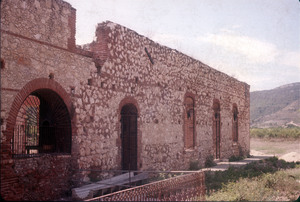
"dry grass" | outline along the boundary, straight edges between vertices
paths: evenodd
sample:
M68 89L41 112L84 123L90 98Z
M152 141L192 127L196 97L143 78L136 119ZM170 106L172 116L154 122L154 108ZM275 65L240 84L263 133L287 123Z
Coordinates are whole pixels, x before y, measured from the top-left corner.
M250 146L251 150L254 150L262 152L266 154L269 154L277 156L283 155L287 153L294 152L300 152L300 139L290 140L283 139L281 138L267 139L251 138L250 141Z
M206 197L206 200L211 201L219 201L223 200L228 201L295 201L300 195L300 167L298 166L297 168L279 171L272 173L266 173L260 176L252 178L241 178L236 182L230 182L226 184L223 184L222 189L219 190Z

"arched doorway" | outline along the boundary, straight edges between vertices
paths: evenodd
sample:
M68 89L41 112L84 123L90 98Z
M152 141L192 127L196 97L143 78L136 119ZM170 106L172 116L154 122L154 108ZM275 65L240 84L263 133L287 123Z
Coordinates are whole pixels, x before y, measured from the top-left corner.
M215 159L219 159L221 155L220 148L221 137L220 130L220 125L221 127L220 121L221 117L220 116L220 104L218 100L215 100L213 104L213 108L214 112L213 117L213 131L214 147Z
M132 104L127 104L121 108L121 130L122 150L122 170L137 170L137 108Z
M71 138L72 134L71 127L71 122L68 110L64 102L58 94L49 89L39 89L30 93L23 102L17 114L16 121L14 128L13 147L12 149L15 156L26 155L24 156L42 153L71 153Z

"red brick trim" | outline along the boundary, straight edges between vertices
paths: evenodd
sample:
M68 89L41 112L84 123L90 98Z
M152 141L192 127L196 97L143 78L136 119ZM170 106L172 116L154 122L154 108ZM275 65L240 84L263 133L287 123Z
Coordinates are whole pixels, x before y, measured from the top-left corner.
M5 88L1 88L1 92L2 90L6 91L19 92L20 90L21 89L17 89Z
M71 14L68 19L68 25L70 29L70 38L68 40L68 49L72 51L76 50L76 41L75 37L76 29L76 11L77 10L73 9L71 10Z
M78 49L77 48L75 43L75 39L69 38L68 45L68 49L66 48L60 47L46 42L34 39L14 33L9 31L3 30L1 28L1 32L17 37L27 40L44 45L61 50L69 52L91 58L93 54L89 51Z
M217 110L217 108L220 112L221 111L221 107L220 102L218 99L214 99L213 102L212 108L213 110Z
M238 113L238 108L236 103L233 103L232 108L232 112L234 112L234 108L236 108Z
M121 113L122 107L126 105L127 104L131 104L135 105L135 108L136 106L138 113L138 117L140 113L140 109L138 103L134 97L129 96L127 97L126 97L121 101L119 105L118 111L119 121L121 118Z
M109 56L108 41L108 35L110 31L103 23L97 26L96 33L97 38L96 42L91 43L91 45L90 46L93 53L93 57L96 64L102 66L108 58Z
M186 92L184 96L183 103L183 107L185 104L185 99L189 97L193 99L194 105L194 125L193 142L193 149L197 146L197 142L196 139L197 141L196 126L196 96L195 94L190 92ZM185 122L185 115L186 111L184 109L182 116L183 122L182 120L183 125L182 123L183 137L184 147L186 150L186 143L185 138L186 134L185 127L186 123Z

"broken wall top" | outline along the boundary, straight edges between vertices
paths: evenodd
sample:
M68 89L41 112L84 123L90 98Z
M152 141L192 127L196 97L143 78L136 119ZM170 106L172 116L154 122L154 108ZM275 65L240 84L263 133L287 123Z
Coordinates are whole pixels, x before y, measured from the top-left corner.
M178 51L159 44L146 37L139 34L134 31L115 23L108 21L98 24L96 31L96 40L89 45L90 51L92 51L96 61L98 61L100 66L103 66L102 70L109 72L116 72L122 69L130 68L127 72L129 73L123 75L119 72L119 77L124 77L124 79L134 79L134 77L142 74L145 80L149 77L148 81L154 78L161 80L161 83L173 83L168 81L174 80L174 76L183 83L191 81L195 84L201 83L203 79L211 80L216 82L221 83L229 88L235 88L234 90L239 92L243 96L248 96L250 88L249 85L212 68L198 60L192 58Z

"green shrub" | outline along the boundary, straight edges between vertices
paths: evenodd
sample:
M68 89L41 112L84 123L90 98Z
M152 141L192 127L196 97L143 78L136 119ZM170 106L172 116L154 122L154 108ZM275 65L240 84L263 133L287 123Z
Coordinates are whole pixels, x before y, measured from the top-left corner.
M300 138L300 127L288 127L286 128L280 127L276 128L251 128L250 131L250 136L256 138L291 138L296 139Z
M202 168L199 166L199 161L197 160L194 160L190 161L189 171L190 170L198 170Z
M221 189L223 185L228 183L237 181L242 178L254 178L266 173L274 173L279 170L283 169L294 168L297 164L298 163L290 162L286 162L283 160L278 160L278 158L274 157L268 159L262 160L258 162L254 162L246 165L240 168L233 167L229 167L229 169L225 171L210 172L205 172L205 180L207 191L208 195L209 194L214 191L217 190Z
M214 157L211 155L207 157L205 163L205 167L207 168L215 166L216 164L214 161Z
M245 157L243 156L233 156L235 155L231 156L229 159L229 162L233 162L238 161L245 159Z

